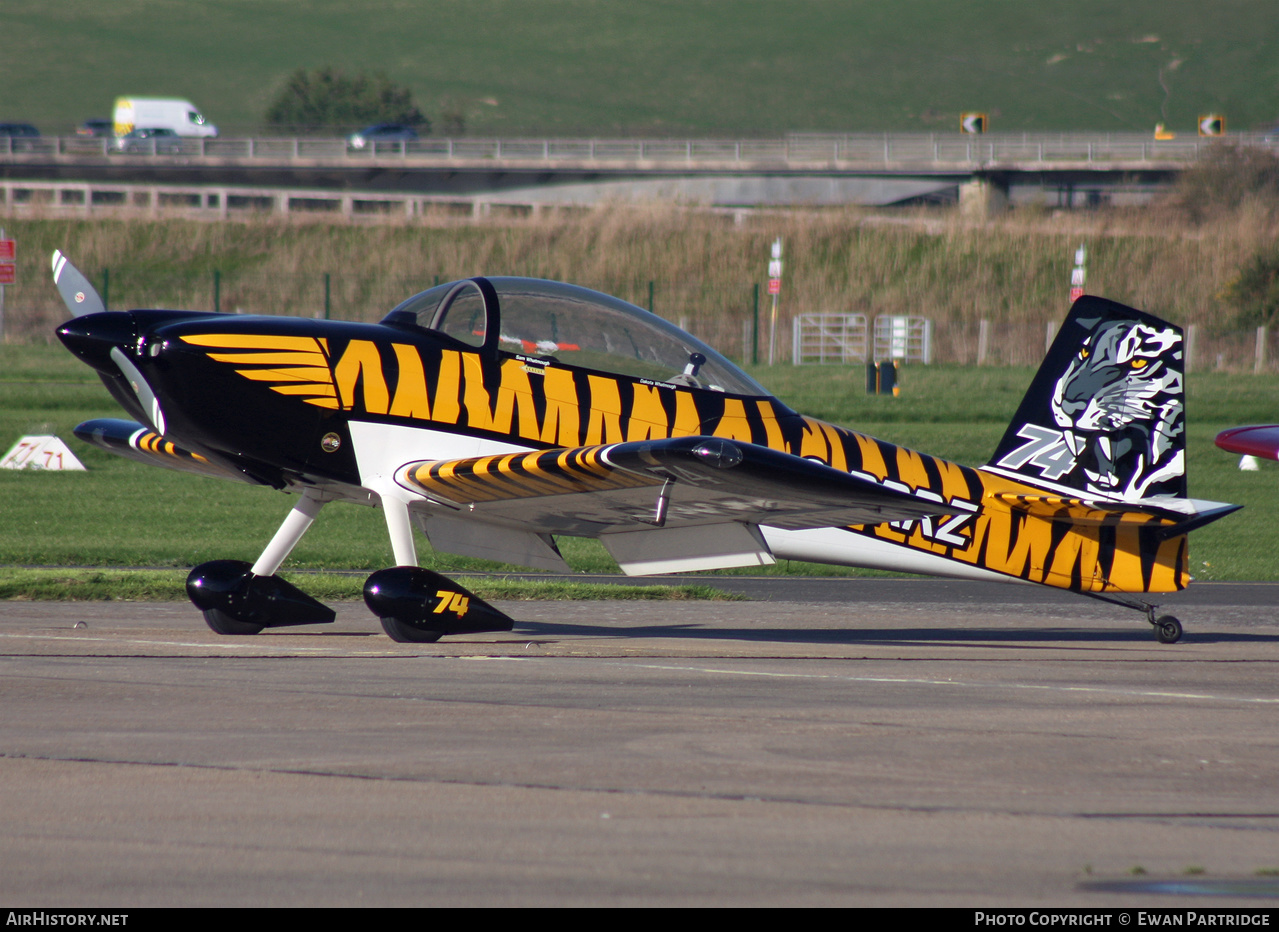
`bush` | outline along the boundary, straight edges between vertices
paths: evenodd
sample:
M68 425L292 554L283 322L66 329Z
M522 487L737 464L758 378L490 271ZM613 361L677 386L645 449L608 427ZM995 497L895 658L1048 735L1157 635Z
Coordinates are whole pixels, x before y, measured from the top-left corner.
M354 130L373 123L400 123L412 126L424 135L430 133L430 123L413 102L411 90L394 85L386 75L379 73L348 76L341 70L325 67L311 72L301 69L294 73L266 111L265 120L268 125L302 133L327 129Z
M1235 211L1251 201L1271 215L1279 210L1279 160L1265 148L1223 145L1215 148L1194 167L1182 174L1174 189L1173 200L1192 222L1197 223Z
M1279 249L1272 246L1256 253L1233 282L1228 285L1223 296L1236 310L1235 323L1240 326L1272 325L1279 322Z

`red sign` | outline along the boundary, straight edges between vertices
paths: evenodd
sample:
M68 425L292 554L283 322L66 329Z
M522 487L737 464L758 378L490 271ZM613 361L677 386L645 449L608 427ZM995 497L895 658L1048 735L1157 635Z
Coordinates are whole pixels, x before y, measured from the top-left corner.
M1072 304L1084 295L1084 288L1077 286L1070 289L1070 300Z
M9 262L0 262L0 285L15 284L16 280L16 264Z
M768 283L768 293L772 295L776 295L780 293L780 288L781 282L779 278L771 278Z
M0 239L0 261L14 261L16 257L16 241L12 239Z

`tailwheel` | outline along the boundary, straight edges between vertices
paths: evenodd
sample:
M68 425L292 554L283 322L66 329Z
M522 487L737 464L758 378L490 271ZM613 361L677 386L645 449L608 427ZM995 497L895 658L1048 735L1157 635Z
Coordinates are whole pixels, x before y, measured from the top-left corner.
M252 635L260 633L265 626L239 620L219 609L209 609L202 612L208 628L221 635Z
M393 617L382 617L380 621L385 633L394 641L401 643L432 643L438 641L445 633L441 630L430 630L419 628Z
M1165 644L1174 644L1181 638L1183 631L1180 621L1173 616L1165 615L1153 620L1157 642Z

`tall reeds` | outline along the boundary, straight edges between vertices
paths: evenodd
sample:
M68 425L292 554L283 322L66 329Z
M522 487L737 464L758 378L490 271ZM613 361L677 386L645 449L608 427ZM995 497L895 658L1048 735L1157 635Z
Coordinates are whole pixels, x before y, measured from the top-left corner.
M64 313L48 277L48 255L60 248L97 284L106 280L110 307L185 307L233 312L323 316L327 278L328 312L333 318L373 321L410 294L442 281L479 274L554 277L612 293L686 326L735 358L748 358L758 284L760 328L766 328L772 305L763 290L771 241L783 238L785 267L779 306L781 358L789 358L790 320L800 312L847 312L923 316L935 321L937 359L974 362L978 321L990 321L993 361L1032 364L1042 354L1044 329L1066 312L1074 252L1080 243L1088 247L1088 290L1187 324L1229 329L1234 314L1224 296L1252 257L1276 242L1275 220L1267 209L1245 205L1225 216L1192 218L1172 208L1139 212L1052 213L1032 208L979 224L943 212L879 214L856 210L753 212L734 216L667 205L609 206L590 210L476 220L441 217L379 225L270 219L217 223L182 220L85 220L5 218L0 223L18 241L19 281L7 289L5 318L7 342L48 341Z

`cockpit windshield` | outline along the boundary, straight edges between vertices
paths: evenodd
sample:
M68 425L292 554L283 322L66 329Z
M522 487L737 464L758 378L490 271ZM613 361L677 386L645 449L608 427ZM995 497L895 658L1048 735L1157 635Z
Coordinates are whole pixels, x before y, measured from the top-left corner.
M382 323L398 326L411 326L438 332L474 349L495 345L501 351L557 361L561 364L684 386L755 396L767 395L767 391L719 353L654 314L622 300L578 286L537 279L495 277L442 284L408 299L389 313ZM490 321L496 321L496 339L489 334Z

